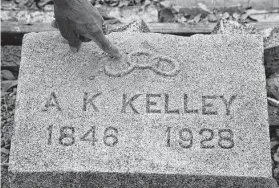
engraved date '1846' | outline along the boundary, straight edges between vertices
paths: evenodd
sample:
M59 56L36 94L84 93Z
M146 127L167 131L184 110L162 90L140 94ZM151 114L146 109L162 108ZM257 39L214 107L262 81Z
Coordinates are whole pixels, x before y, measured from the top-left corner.
M60 128L58 141L60 145L67 146L72 146L76 141L77 140L76 135L76 128L74 127L68 126L64 126ZM113 147L114 146L118 143L118 136L117 138L118 133L118 129L110 126L105 129L103 135L103 143L107 146ZM99 141L96 137L96 127L92 126L86 133L81 136L80 137L80 141L85 141L89 142L93 146L95 146L95 143ZM51 125L47 128L48 132L48 140L46 144L51 145L53 141L53 125Z

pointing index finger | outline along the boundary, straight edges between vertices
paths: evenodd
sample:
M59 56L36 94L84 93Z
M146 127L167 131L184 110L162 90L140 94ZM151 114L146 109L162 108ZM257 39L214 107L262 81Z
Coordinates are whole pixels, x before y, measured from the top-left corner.
M78 27L79 31L80 34L94 41L101 49L109 54L114 57L119 58L121 57L121 55L117 47L112 44L105 36L102 31L103 30L94 24L83 24L85 25L80 25L80 27Z
M112 44L104 35L103 33L98 33L100 34L95 35L93 40L96 42L96 43L101 49L109 54L114 57L119 58L121 57L121 55L117 47Z

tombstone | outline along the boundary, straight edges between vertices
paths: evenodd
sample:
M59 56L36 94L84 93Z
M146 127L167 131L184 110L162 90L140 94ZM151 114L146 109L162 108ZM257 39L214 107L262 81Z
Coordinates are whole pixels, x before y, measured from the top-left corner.
M269 139L269 132L263 58L263 43L261 37L254 35L220 35L183 37L150 33L112 33L108 35L109 40L119 48L123 56L121 60L112 59L93 43L84 43L77 55L70 52L67 44L61 42L61 35L57 32L43 32L41 33L31 33L24 36L15 115L15 132L12 140L9 172L10 170L12 188L53 187L209 187L276 187L275 182L272 178Z

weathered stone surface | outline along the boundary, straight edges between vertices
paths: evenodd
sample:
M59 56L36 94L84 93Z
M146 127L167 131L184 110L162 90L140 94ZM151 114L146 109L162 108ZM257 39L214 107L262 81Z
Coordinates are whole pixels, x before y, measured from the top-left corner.
M273 28L270 34L269 35L264 37L264 63L267 77L277 72L279 72L279 28ZM258 34L263 36L266 34L257 31L254 27L247 25L242 24L235 21L229 20L220 20L213 30L211 34L230 34L232 35L237 34L241 34L245 35L250 34Z
M264 68L262 60L263 50L262 38L257 36L227 35L213 35L209 36L197 35L189 38L149 33L112 33L107 37L124 52L122 61L111 59L93 43L85 43L77 54L71 54L67 44L62 44L58 32L29 33L24 37L18 89L15 121L16 125L11 148L10 167L12 187L89 187L166 187L276 187L271 178L271 166Z

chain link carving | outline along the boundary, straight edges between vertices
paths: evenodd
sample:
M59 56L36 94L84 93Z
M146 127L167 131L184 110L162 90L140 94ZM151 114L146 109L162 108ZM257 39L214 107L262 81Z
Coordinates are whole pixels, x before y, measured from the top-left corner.
M110 64L109 64L104 67L104 71L108 76L115 77L122 77L132 72L133 70L138 69L143 70L148 69L159 75L169 77L175 76L179 73L180 69L180 67L179 62L170 57L152 53L153 52L142 50L137 50L139 51L134 51L128 54L127 57L127 61L128 67L121 70L116 70L112 68ZM138 63L133 62L133 57L140 56L142 55L146 55L144 56L150 57L148 61L149 62ZM162 70L159 68L159 64L162 60L163 61L167 62L172 65L172 70L166 71L167 70Z

